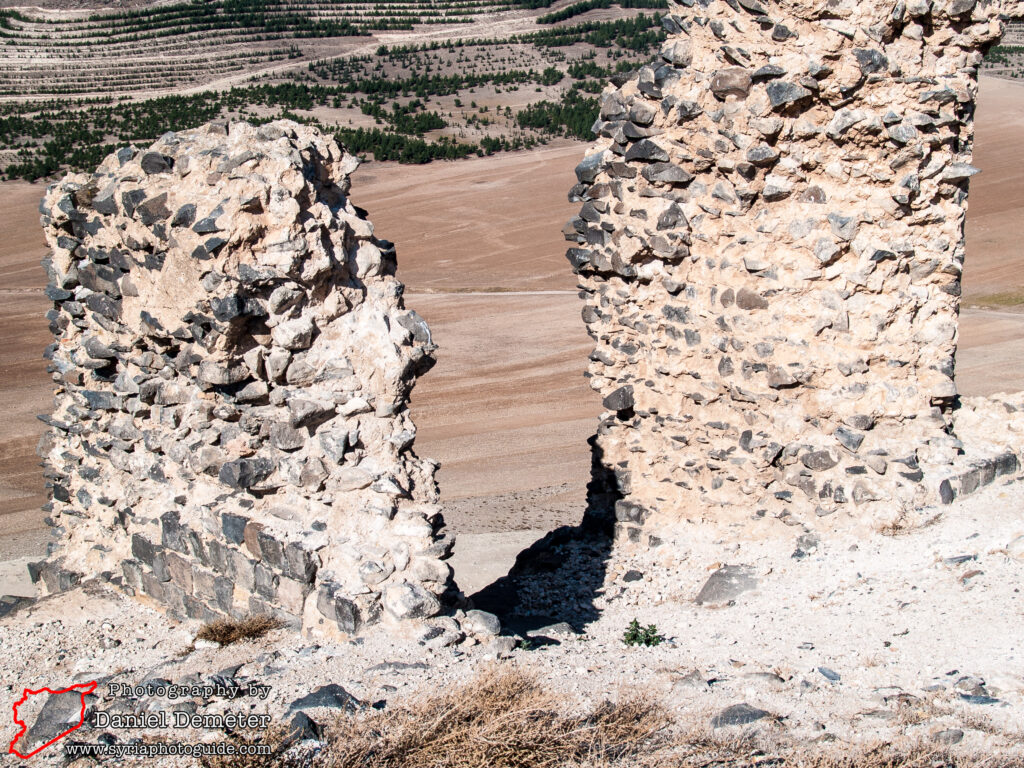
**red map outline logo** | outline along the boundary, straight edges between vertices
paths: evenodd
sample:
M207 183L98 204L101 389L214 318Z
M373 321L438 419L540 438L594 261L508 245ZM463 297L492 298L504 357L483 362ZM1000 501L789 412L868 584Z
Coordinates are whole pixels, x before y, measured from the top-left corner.
M9 746L9 754L13 754L22 759L27 759L31 757L79 728L84 724L86 706L85 695L92 693L97 685L97 681L72 685L64 689L54 691L48 688L43 688L38 690L24 689L22 698L13 705L13 718L16 725L21 727ZM18 708L27 701L30 695L39 695L45 692L51 695L57 695L78 690L81 702L80 719L78 723L26 755L16 750L15 745L28 729L27 725L18 716Z

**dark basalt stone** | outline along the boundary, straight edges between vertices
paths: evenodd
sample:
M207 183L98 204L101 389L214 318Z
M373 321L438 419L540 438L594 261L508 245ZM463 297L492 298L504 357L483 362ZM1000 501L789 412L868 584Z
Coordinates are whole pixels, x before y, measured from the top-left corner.
M159 222L167 219L171 213L166 204L168 198L167 193L162 193L156 197L148 199L143 203L137 206L136 210L142 223L147 226L151 226Z
M620 411L628 410L634 406L634 397L633 386L627 384L617 389L605 397L602 402L603 407L609 410Z
M766 90L772 109L780 109L809 98L813 96L812 91L800 85L782 80L775 80L767 84Z
M140 165L143 171L149 175L169 172L173 166L173 159L167 156L157 152L147 152L140 158Z
M758 144L747 150L746 155L747 160L753 164L762 167L770 165L776 162L779 157L779 151L766 144Z
M628 107L619 93L614 92L606 96L602 97L600 108L600 117L605 120L620 120L625 118L628 113Z
M302 448L306 443L308 439L306 433L295 428L286 422L278 422L271 425L269 438L272 445L282 451L292 451Z
M838 427L833 433L842 445L852 451L857 452L864 439L864 435L853 431L844 427Z
M94 198L92 202L92 206L95 211L103 215L114 215L118 213L117 203L114 197L113 190L108 190L103 196Z
M696 102L683 100L679 102L677 106L677 113L679 122L681 123L694 118L701 114L703 110L699 106Z
M275 465L269 458L244 458L225 463L221 468L218 474L219 480L232 488L241 489L247 489L263 481L273 473Z
M651 512L642 505L626 500L618 500L615 504L615 517L617 521L633 523L642 525Z
M608 175L613 178L634 178L637 174L637 168L622 162L614 162L609 164L607 171Z
M816 185L811 185L801 195L799 199L803 202L815 204L823 204L828 201L826 194L822 188Z
M781 24L775 24L772 29L771 39L776 42L782 42L788 39L797 37L798 35L786 26Z
M584 248L570 248L565 253L565 257L572 266L573 269L581 269L590 263L591 255L594 253Z
M568 194L568 202L573 203L582 201L585 194L587 194L588 187L586 184L578 183L571 188Z
M670 158L668 154L664 149L654 142L647 139L643 139L630 147L625 154L625 161L640 160L655 162L668 162Z
M888 68L888 59L880 52L874 49L860 48L852 50L863 75L868 75L884 71Z
M767 300L758 294L746 288L741 288L735 295L736 305L740 308L749 311L757 309L764 309L768 308L769 304ZM726 299L723 293L723 301Z
M359 610L355 603L343 595L339 586L328 582L322 585L317 596L317 608L320 613L329 619L335 621L342 631L351 633L357 631L363 624Z
M224 214L223 209L219 206L207 216L192 226L192 231L198 234L210 234L222 230L216 223L217 218Z
M657 162L645 167L642 172L642 176L649 181L653 183L686 184L693 180L693 176L681 167L669 162Z
M122 207L126 216L133 216L137 206L143 202L146 198L146 193L140 189L126 191L122 193L121 198Z
M48 284L43 293L52 301L57 302L62 302L70 299L73 294L69 291L58 287L52 284Z
M221 518L222 530L226 539L230 542L239 545L243 543L244 539L244 531L249 519L230 513L222 513Z
M195 204L189 203L179 208L171 222L171 227L191 227L195 220L196 208Z
M656 225L658 230L668 230L686 226L687 220L681 208L673 202L659 217Z
M228 241L222 237L213 237L205 241L202 246L205 252L211 256L215 255Z
M747 11L757 16L767 16L768 14L767 10L756 0L738 0L740 6Z
M117 359L117 353L108 346L103 344L93 336L87 336L83 343L83 347L88 355L95 359Z
M715 72L710 80L709 86L713 94L722 101L729 96L734 96L740 98L746 98L749 94L752 84L751 74L743 67L729 67Z
M79 393L86 401L89 409L96 411L120 410L122 403L122 398L110 392L93 390L80 390Z
M605 155L601 152L587 157L580 163L576 167L575 172L579 182L589 184L594 182L604 163Z
M233 294L221 299L215 298L211 300L211 309L216 320L223 322L227 322L243 315L246 303L243 297Z
M761 67L754 71L751 76L754 82L774 79L785 75L786 71L783 67L773 64L769 64Z
M829 451L814 451L806 453L801 456L801 462L809 469L816 471L822 471L830 469L838 464L838 461Z

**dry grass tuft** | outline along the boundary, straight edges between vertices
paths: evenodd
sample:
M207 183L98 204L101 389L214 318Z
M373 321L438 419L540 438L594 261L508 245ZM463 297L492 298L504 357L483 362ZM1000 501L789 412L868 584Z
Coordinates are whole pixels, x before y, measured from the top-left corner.
M1024 768L1024 751L982 753L947 750L925 742L864 744L790 741L784 728L712 730L708 725L690 726L670 716L666 709L648 697L625 698L616 703L604 702L586 713L573 714L572 699L544 688L534 675L518 669L497 667L445 692L426 694L386 710L339 716L327 726L326 744L319 750L295 748L284 726L231 737L239 744L270 746L272 755L258 757L204 758L206 768L516 768L842 768Z
M893 537L918 531L932 526L939 522L942 518L942 513L938 513L926 519L922 520L918 518L912 519L908 517L906 513L900 513L900 515L886 523L876 526L875 531L881 535Z
M284 626L281 621L273 617L263 614L254 614L239 620L233 619L219 619L204 625L196 635L196 639L212 641L224 645L247 639L258 639L273 630Z
M329 730L324 768L555 768L559 766L637 761L644 752L654 749L660 733L670 722L663 707L644 697L602 703L589 714L570 714L565 699L542 687L534 676L515 669L491 669L470 682L443 693L426 696L387 711L339 719Z

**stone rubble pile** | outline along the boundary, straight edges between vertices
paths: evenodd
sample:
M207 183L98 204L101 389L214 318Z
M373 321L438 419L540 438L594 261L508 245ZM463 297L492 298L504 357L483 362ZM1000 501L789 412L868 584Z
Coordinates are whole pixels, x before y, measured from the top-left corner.
M454 539L444 533L434 476L436 465L412 452L415 429L406 408L414 379L432 365L430 332L421 317L404 307L392 243L375 238L372 225L349 200L349 176L359 162L326 136L288 120L264 125L213 123L196 130L167 134L145 151L127 147L108 157L93 174L70 174L48 191L40 211L51 254L48 316L56 342L46 351L56 388L55 405L41 449L52 491L49 521L61 538L53 555L32 569L47 591L65 590L87 576L103 575L126 590L152 598L184 616L205 619L260 611L313 632L351 632L382 619L420 618L436 614L451 583L447 557Z
M809 527L870 524L951 499L996 476L1017 474L1024 440L1007 430L1008 408L996 429L972 436L957 430L958 420L981 406L959 404L953 377L969 179L978 66L1001 32L1000 13L1021 16L1020 4L977 3L973 0L839 0L825 4L740 0L687 0L662 21L670 34L659 59L602 96L596 144L579 166L570 199L583 204L567 228L568 258L580 279L584 321L596 342L588 372L607 409L599 426L595 456L614 477L615 512L620 538L654 544L682 520L715 520L744 526L751 518Z

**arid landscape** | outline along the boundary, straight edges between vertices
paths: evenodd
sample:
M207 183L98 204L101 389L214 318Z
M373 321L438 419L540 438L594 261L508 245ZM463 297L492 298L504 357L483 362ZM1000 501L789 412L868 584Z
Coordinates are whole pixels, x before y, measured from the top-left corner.
M414 167L368 162L353 180L353 201L368 210L379 234L397 244L400 278L407 284L407 302L428 320L439 348L437 365L415 389L412 410L418 427L417 452L441 462L440 483L450 526L457 532L542 531L579 520L590 469L588 438L601 404L582 376L591 345L580 320L574 279L565 262L561 227L574 212L565 195L586 144L566 142L538 150ZM1016 234L1024 225L1024 161L1015 149L1024 126L1024 85L988 77L982 81L975 159L982 172L972 183L957 379L963 395L985 395L1024 387L1024 317L1016 312L1024 301L1024 275ZM3 396L8 417L4 432L2 493L6 535L0 542L7 558L40 554L46 538L39 509L46 497L34 448L43 427L34 417L49 408L49 380L40 354L47 341L41 260L44 252L36 207L44 185L10 182L0 187L8 220L2 244L5 342L2 348Z
M842 516L818 506L810 524L750 507L716 528L711 507L679 514L669 546L621 547L613 557L606 529L585 517L592 439L602 413L625 422L666 412L634 410L632 383L608 394L593 392L586 374L590 355L599 355L583 319L585 277L568 264L563 226L581 211L568 197L605 81L629 78L672 31L637 15L665 7L661 0L411 3L403 6L215 0L207 6L93 3L8 11L0 1L0 705L26 687L99 680L105 690L81 699L83 714L174 710L213 716L241 710L268 715L275 726L263 733L230 727L151 728L132 744L220 740L278 744L277 762L160 761L160 765L482 768L488 766L724 767L819 765L845 768L1020 768L1024 763L1024 673L1018 644L1023 618L1018 577L1024 560L1024 485L1001 476L1020 473L1012 451L956 477L942 507L925 507L921 517L880 521L848 503ZM103 155L137 136L136 149L150 145L165 129L186 130L209 121L290 119L352 143L353 153L369 158L353 174L350 201L372 221L376 238L394 243L405 303L428 323L436 364L418 380L407 404L416 428L415 453L439 462L440 511L456 538L452 556L414 474L405 489L372 475L374 442L402 442L370 419L404 418L364 383L385 377L368 347L324 413L347 425L335 471L351 484L310 482L306 471L326 455L319 423L292 421L285 435L300 439L276 452L306 468L293 486L307 489L310 523L283 507L245 516L269 489L223 473L228 464L245 467L263 438L280 439L268 423L250 430L246 457L192 474L196 488L235 489L208 506L187 495L139 495L137 507L118 514L110 542L90 539L89 515L66 511L60 527L86 531L74 544L118 573L35 601L28 565L47 554L49 494L36 447L52 409L52 382L42 352L53 339L45 296L46 227L61 215L40 204L58 168L94 168ZM963 280L939 298L961 295L955 386L963 398L1024 390L1024 85L1014 73L1024 55L1017 25L985 66L1000 76L980 77ZM113 446L163 456L163 418L178 427L175 405L219 397L227 415L208 418L191 436L206 447L247 444L236 424L293 407L321 364L308 340L289 345L287 372L272 373L262 347L244 363L264 387L255 406L231 389L230 367L190 399L162 401L164 383L149 374L137 380L161 386L146 440L119 423ZM266 152L234 155L232 130L205 128L203 161L216 164L172 181L212 197L223 174L236 199L246 174L229 175L256 158L263 182L290 162L311 162L294 151L284 162L269 148L290 129L257 134ZM252 207L199 217L176 204L160 215L189 237L244 226ZM140 199L164 185L181 156L130 154L118 162L127 184L152 184ZM252 336L271 336L323 296L281 299L278 290L240 308L281 315ZM35 725L24 740L41 740L78 711L78 695L25 706ZM630 127L640 134L615 140L657 153L655 123L688 103L666 96L660 111L628 110ZM119 326L94 367L99 389L120 385L100 371L151 342ZM198 694L171 706L163 701L168 684L266 686L265 696ZM391 317L384 349L404 353L425 342L423 328ZM886 480L921 482L916 450L894 455ZM265 623L250 632L212 618L243 603ZM996 400L1007 434L1019 439L1019 398ZM159 373L186 378L202 336ZM617 520L640 509L621 500L631 474L612 467L621 492L611 504ZM714 78L703 96L731 107L739 90ZM82 730L88 742L127 743L120 728ZM364 504L360 492L407 498L390 509ZM857 141L918 130L891 120ZM343 266L367 285L390 279L357 263ZM427 549L411 547L387 526L414 528ZM735 137L714 147L730 173L729 152L748 148ZM179 621L160 584L175 585L186 620ZM145 695L112 695L110 684L150 685ZM884 476L890 455L876 450L864 460ZM950 176L933 199L952 196L966 176ZM0 745L20 738L9 718L0 721ZM765 313L736 325L758 338ZM744 65L749 54L726 45L720 57ZM314 205L290 218L311 233ZM353 543L337 522L357 510ZM165 482L162 472L137 471L140 485ZM124 232L134 214L110 202ZM664 60L689 63L690 50L672 49ZM773 501L789 501L793 491L772 483ZM352 602L342 597L344 578L356 573ZM806 470L833 470L827 453ZM245 501L220 519L216 505ZM266 222L281 214L268 193ZM764 194L765 202L785 200L789 189ZM319 544L307 561L297 541ZM89 459L69 454L87 478ZM864 466L846 469L853 480L869 474ZM944 131L954 121L920 118ZM841 516L860 526L828 528ZM765 33L783 44L790 30ZM791 99L806 107L811 89ZM60 764L60 750L38 764ZM300 526L299 537L273 538Z

